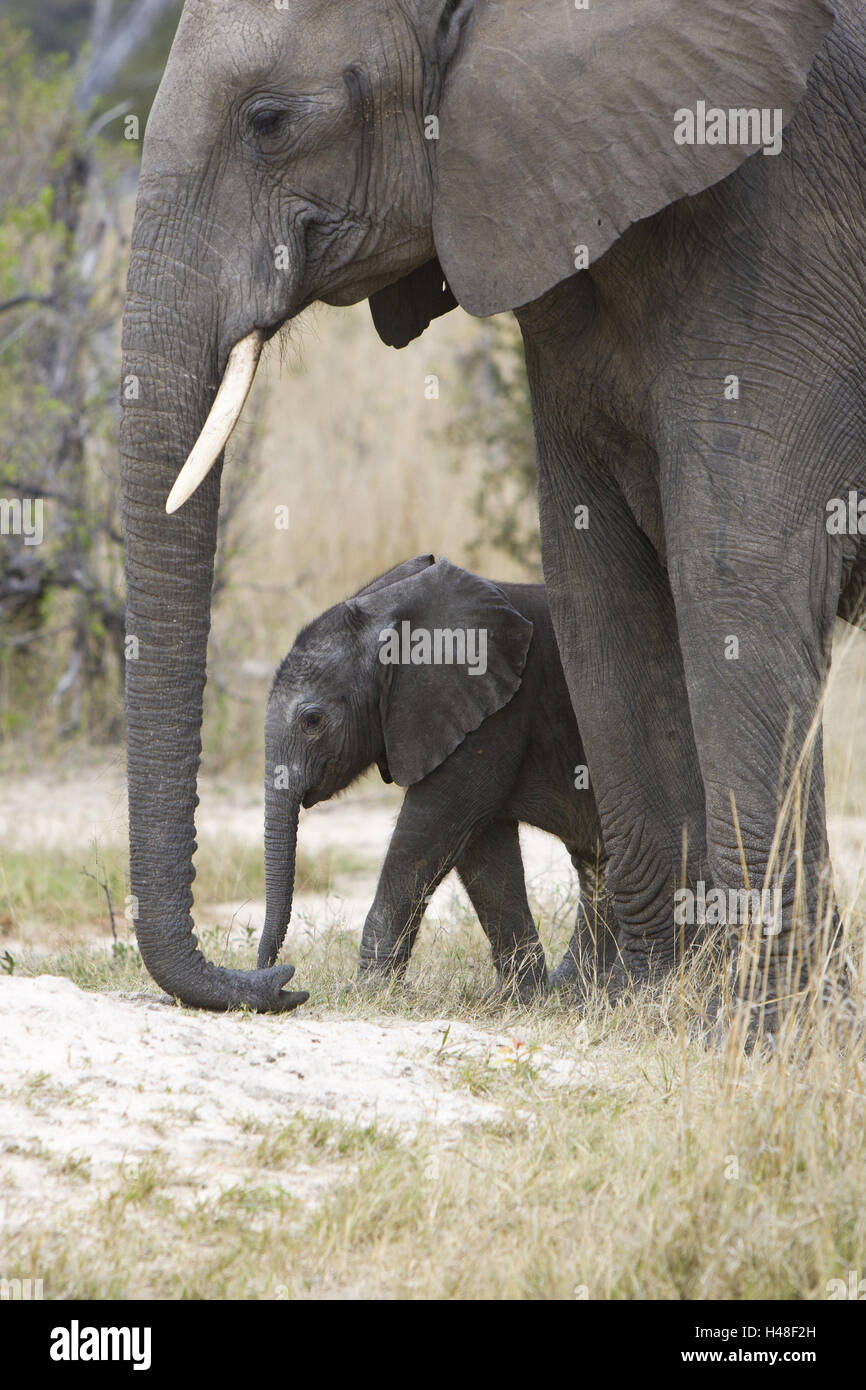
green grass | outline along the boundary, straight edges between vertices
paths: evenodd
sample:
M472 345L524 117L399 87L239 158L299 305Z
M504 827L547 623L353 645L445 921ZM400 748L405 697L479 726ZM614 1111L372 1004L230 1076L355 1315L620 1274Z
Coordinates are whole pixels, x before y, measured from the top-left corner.
M47 852L36 850L0 852L0 939L29 921L45 922L72 935L84 925L99 923L109 930L109 916L104 883L110 890L119 935L125 935L124 906L128 888L127 849L112 846L78 850L56 849ZM199 902L214 903L263 898L265 894L264 858L260 846L225 840L202 846L196 856L195 896ZM353 853L328 849L314 856L300 850L297 857L296 892L325 892L338 875L365 872L374 866Z

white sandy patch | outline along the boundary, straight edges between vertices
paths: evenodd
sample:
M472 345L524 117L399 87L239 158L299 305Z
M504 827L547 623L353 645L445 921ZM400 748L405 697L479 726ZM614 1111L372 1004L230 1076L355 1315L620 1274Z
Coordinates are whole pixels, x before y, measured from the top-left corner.
M100 844L123 844L127 837L127 815L126 786L122 760L119 756L101 763L92 762L60 771L49 767L43 772L5 778L0 796L0 843L6 851L63 848L70 846L85 848L94 841Z
M75 1173L76 1162L85 1163L92 1179L112 1179L156 1153L183 1176L184 1193L192 1201L263 1176L250 1159L250 1141L242 1120L266 1127L287 1123L300 1112L361 1124L375 1122L409 1137L420 1126L433 1127L447 1144L466 1126L499 1118L501 1108L461 1087L456 1071L469 1057L493 1068L532 1066L549 1085L595 1084L598 1063L586 1053L579 1024L567 1056L547 1046L531 1052L523 1039L450 1021L354 1020L189 1013L150 997L88 994L66 979L44 976L33 979L0 976L0 1225L15 1228L38 1212L44 1219L57 1204L86 1205L94 1190ZM342 1167L269 1172L268 1179L295 1195L310 1198L347 1170Z

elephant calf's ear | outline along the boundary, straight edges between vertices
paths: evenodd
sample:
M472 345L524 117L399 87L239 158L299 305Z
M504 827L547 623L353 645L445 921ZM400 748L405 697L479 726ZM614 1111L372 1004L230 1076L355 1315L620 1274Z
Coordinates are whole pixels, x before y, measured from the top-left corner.
M382 671L381 715L388 770L396 783L405 787L422 779L443 762L475 728L510 700L519 687L532 636L532 624L514 608L500 587L441 560L408 580L352 602L367 615Z
M457 307L457 301L444 279L442 268L436 257L399 280L370 296L369 302L374 325L384 344L400 349L422 334L432 320Z

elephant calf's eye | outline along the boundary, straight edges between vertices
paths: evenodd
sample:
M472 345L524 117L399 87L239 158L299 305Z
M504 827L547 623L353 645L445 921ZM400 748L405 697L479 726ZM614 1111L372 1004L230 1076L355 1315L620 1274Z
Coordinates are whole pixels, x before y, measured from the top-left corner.
M314 733L321 729L324 723L324 715L319 711L306 711L301 717L301 726L305 732Z

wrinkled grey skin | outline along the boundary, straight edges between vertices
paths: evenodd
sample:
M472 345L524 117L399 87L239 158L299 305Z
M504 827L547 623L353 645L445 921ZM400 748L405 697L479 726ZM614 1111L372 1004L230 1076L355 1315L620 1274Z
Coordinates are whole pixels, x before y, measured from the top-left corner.
M674 958L673 893L676 883L762 884L771 856L780 787L817 711L836 613L852 616L866 580L863 538L826 532L826 502L866 485L863 354L866 181L866 14L851 0L608 0L585 11L506 0L296 0L284 11L267 0L188 0L145 137L125 318L124 372L140 378L139 396L126 402L121 432L129 623L141 653L128 667L131 871L142 957L157 981L192 1005L290 1008L286 966L240 975L212 967L198 952L190 918L195 796L220 466L176 515L166 518L163 503L210 406L231 347L256 327L270 334L314 300L346 305L368 296L381 337L399 347L457 301L475 315L516 308L525 343L537 438L543 561L553 621L598 803L622 954L635 976ZM827 856L821 740L802 795L803 835L784 841L777 881L785 900L781 931L760 944L770 1001L805 981ZM782 152L768 157L741 143L677 145L673 109L703 101L783 112ZM589 507L589 527L574 529L574 507ZM739 377L739 398L725 399L727 376ZM289 269L276 269L275 248L285 246Z
M544 954L527 900L518 832L521 820L554 834L565 844L581 877L582 903L568 956L553 983L570 984L606 974L616 960L615 938L602 926L596 939L596 886L600 892L603 863L598 816L591 790L574 788L574 774L585 758L561 666L543 585L491 584L429 555L402 564L305 627L276 673L266 717L266 844L267 916L259 950L259 967L274 965L290 919L299 806L309 807L339 792L375 762L386 781L409 782L361 939L360 972L366 979L403 975L429 898L446 875L456 867L488 939L502 990L526 1000L546 987ZM483 629L488 633L487 673L470 675L468 666L398 669L381 661L380 632L406 621L415 629Z

